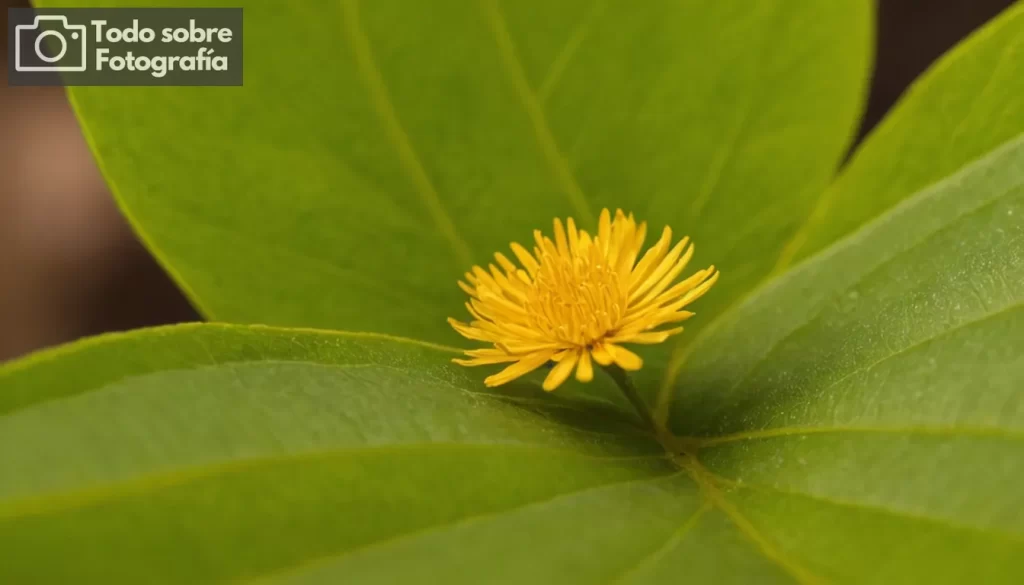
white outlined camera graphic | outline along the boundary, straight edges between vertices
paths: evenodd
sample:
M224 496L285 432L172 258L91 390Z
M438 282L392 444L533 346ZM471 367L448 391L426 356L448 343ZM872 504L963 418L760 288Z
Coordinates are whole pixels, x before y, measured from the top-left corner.
M65 15L37 15L31 25L25 24L15 26L15 70L23 72L80 72L86 70L86 25L70 25ZM47 65L25 65L22 52L29 44L34 51L34 57ZM56 56L51 56L44 51L43 42L52 36L58 48ZM68 54L69 45L79 48L69 56L74 62L62 62Z

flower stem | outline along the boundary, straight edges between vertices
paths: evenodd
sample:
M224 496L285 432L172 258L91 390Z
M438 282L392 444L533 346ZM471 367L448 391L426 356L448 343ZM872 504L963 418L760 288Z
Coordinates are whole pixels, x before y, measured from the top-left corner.
M649 409L643 400L638 394L631 380L626 372L618 366L613 364L613 365L602 367L616 383L626 397L630 402L644 423L649 426L651 430L660 435L662 431L653 418Z

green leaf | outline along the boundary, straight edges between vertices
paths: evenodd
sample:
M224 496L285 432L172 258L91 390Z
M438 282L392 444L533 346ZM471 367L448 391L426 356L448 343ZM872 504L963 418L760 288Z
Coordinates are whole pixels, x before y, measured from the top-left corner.
M1024 1L1005 11L960 43L922 75L860 146L835 181L820 196L808 218L783 247L770 276L779 276L795 263L812 256L869 221L880 216L911 195L935 183L1024 133L1024 100L1019 99L1024 30ZM665 367L657 397L661 417L666 416L673 386L694 350L704 342L703 336L713 334L732 310L719 311L693 339L691 346L677 345ZM756 293L773 280L766 278L747 290L741 301Z
M1024 132L1024 102L1021 98L1021 80L1024 75L1024 2L1018 2L955 47L916 81L890 113L859 148L839 178L822 196L808 222L794 237L781 258L777 270L781 270L796 260L810 256L919 190L943 178Z
M763 277L838 165L855 125L867 76L871 39L871 4L862 0L793 0L750 5L706 0L512 0L369 1L343 0L316 9L293 2L247 2L244 88L71 88L71 97L110 184L139 233L206 315L222 320L377 331L443 342L456 339L444 317L460 313L464 296L454 283L464 271L561 216L573 215L590 227L601 207L620 207L694 237L700 264L718 264L728 272L701 310L725 306Z
M543 394L533 380L488 394L476 370L452 366L450 348L384 336L198 324L98 339L0 369L0 541L2 582L192 583L213 580L257 580L270 583L498 582L587 583L734 583L1018 583L1024 575L1024 389L1024 152L1023 138L927 190L783 277L740 306L692 355L674 412L674 429L684 436L671 457L629 417L603 403Z
M852 127L867 59L869 2L804 0L742 7L706 0L637 3L442 1L418 8L409 2L344 0L321 12L282 2L248 9L246 88L75 88L71 94L112 185L140 232L208 313L233 320L378 330L375 335L221 325L191 325L95 339L0 367L0 582L187 583L232 580L283 582L800 583L1017 583L1024 579L1024 359L1024 139L1015 140L912 198L906 197L1020 133L1018 106L1007 91L1018 60L1020 9L1006 14L929 74L859 153L812 214L812 201L828 181ZM532 377L493 393L482 388L483 372L453 366L453 348L388 336L402 333L440 342L452 337L442 320L462 299L452 281L466 266L561 214L588 218L606 204L685 228L726 275L701 310L720 314L668 369L672 429L682 437L662 446L624 410L605 380L545 396ZM798 260L842 236L839 242L764 285L771 263Z
M195 325L101 338L10 366L1 371L0 464L0 582L176 583L302 573L319 562L348 572L380 552L448 534L454 545L473 531L510 524L476 546L514 545L516 538L540 538L538 518L562 524L546 540L577 533L562 549L583 536L585 514L603 512L604 533L589 536L609 548L619 548L618 526L696 502L696 493L663 456L659 445L617 413L521 393L485 394L479 378L448 362L454 350L377 336L292 331L212 325ZM630 545L641 554L655 532ZM488 571L490 563L477 556L475 571ZM635 500L635 506L619 507L623 497ZM668 487L678 483L684 488L679 495ZM671 529L672 519L655 520Z
M927 190L778 279L723 318L721 326L694 348L677 384L672 422L676 432L688 434L703 463L714 473L730 479L736 506L756 525L768 527L779 546L796 552L810 565L826 568L838 582L1015 582L1024 577L1024 503L1019 486L1024 479L1024 219L1024 137Z

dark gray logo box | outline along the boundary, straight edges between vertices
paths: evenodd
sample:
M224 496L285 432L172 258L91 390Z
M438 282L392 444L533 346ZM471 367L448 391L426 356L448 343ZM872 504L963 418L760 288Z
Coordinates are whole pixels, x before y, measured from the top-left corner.
M243 16L241 8L129 8L51 9L9 8L8 13L8 84L22 86L239 86L243 83Z

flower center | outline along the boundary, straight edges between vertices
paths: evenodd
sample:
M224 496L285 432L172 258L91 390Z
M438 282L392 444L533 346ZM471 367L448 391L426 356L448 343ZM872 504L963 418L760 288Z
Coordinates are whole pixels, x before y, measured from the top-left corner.
M540 267L527 296L525 306L530 316L531 325L544 332L555 341L582 347L588 347L601 340L614 330L622 317L627 298L619 282L619 278L598 246L592 245L567 258L545 252L540 259Z

